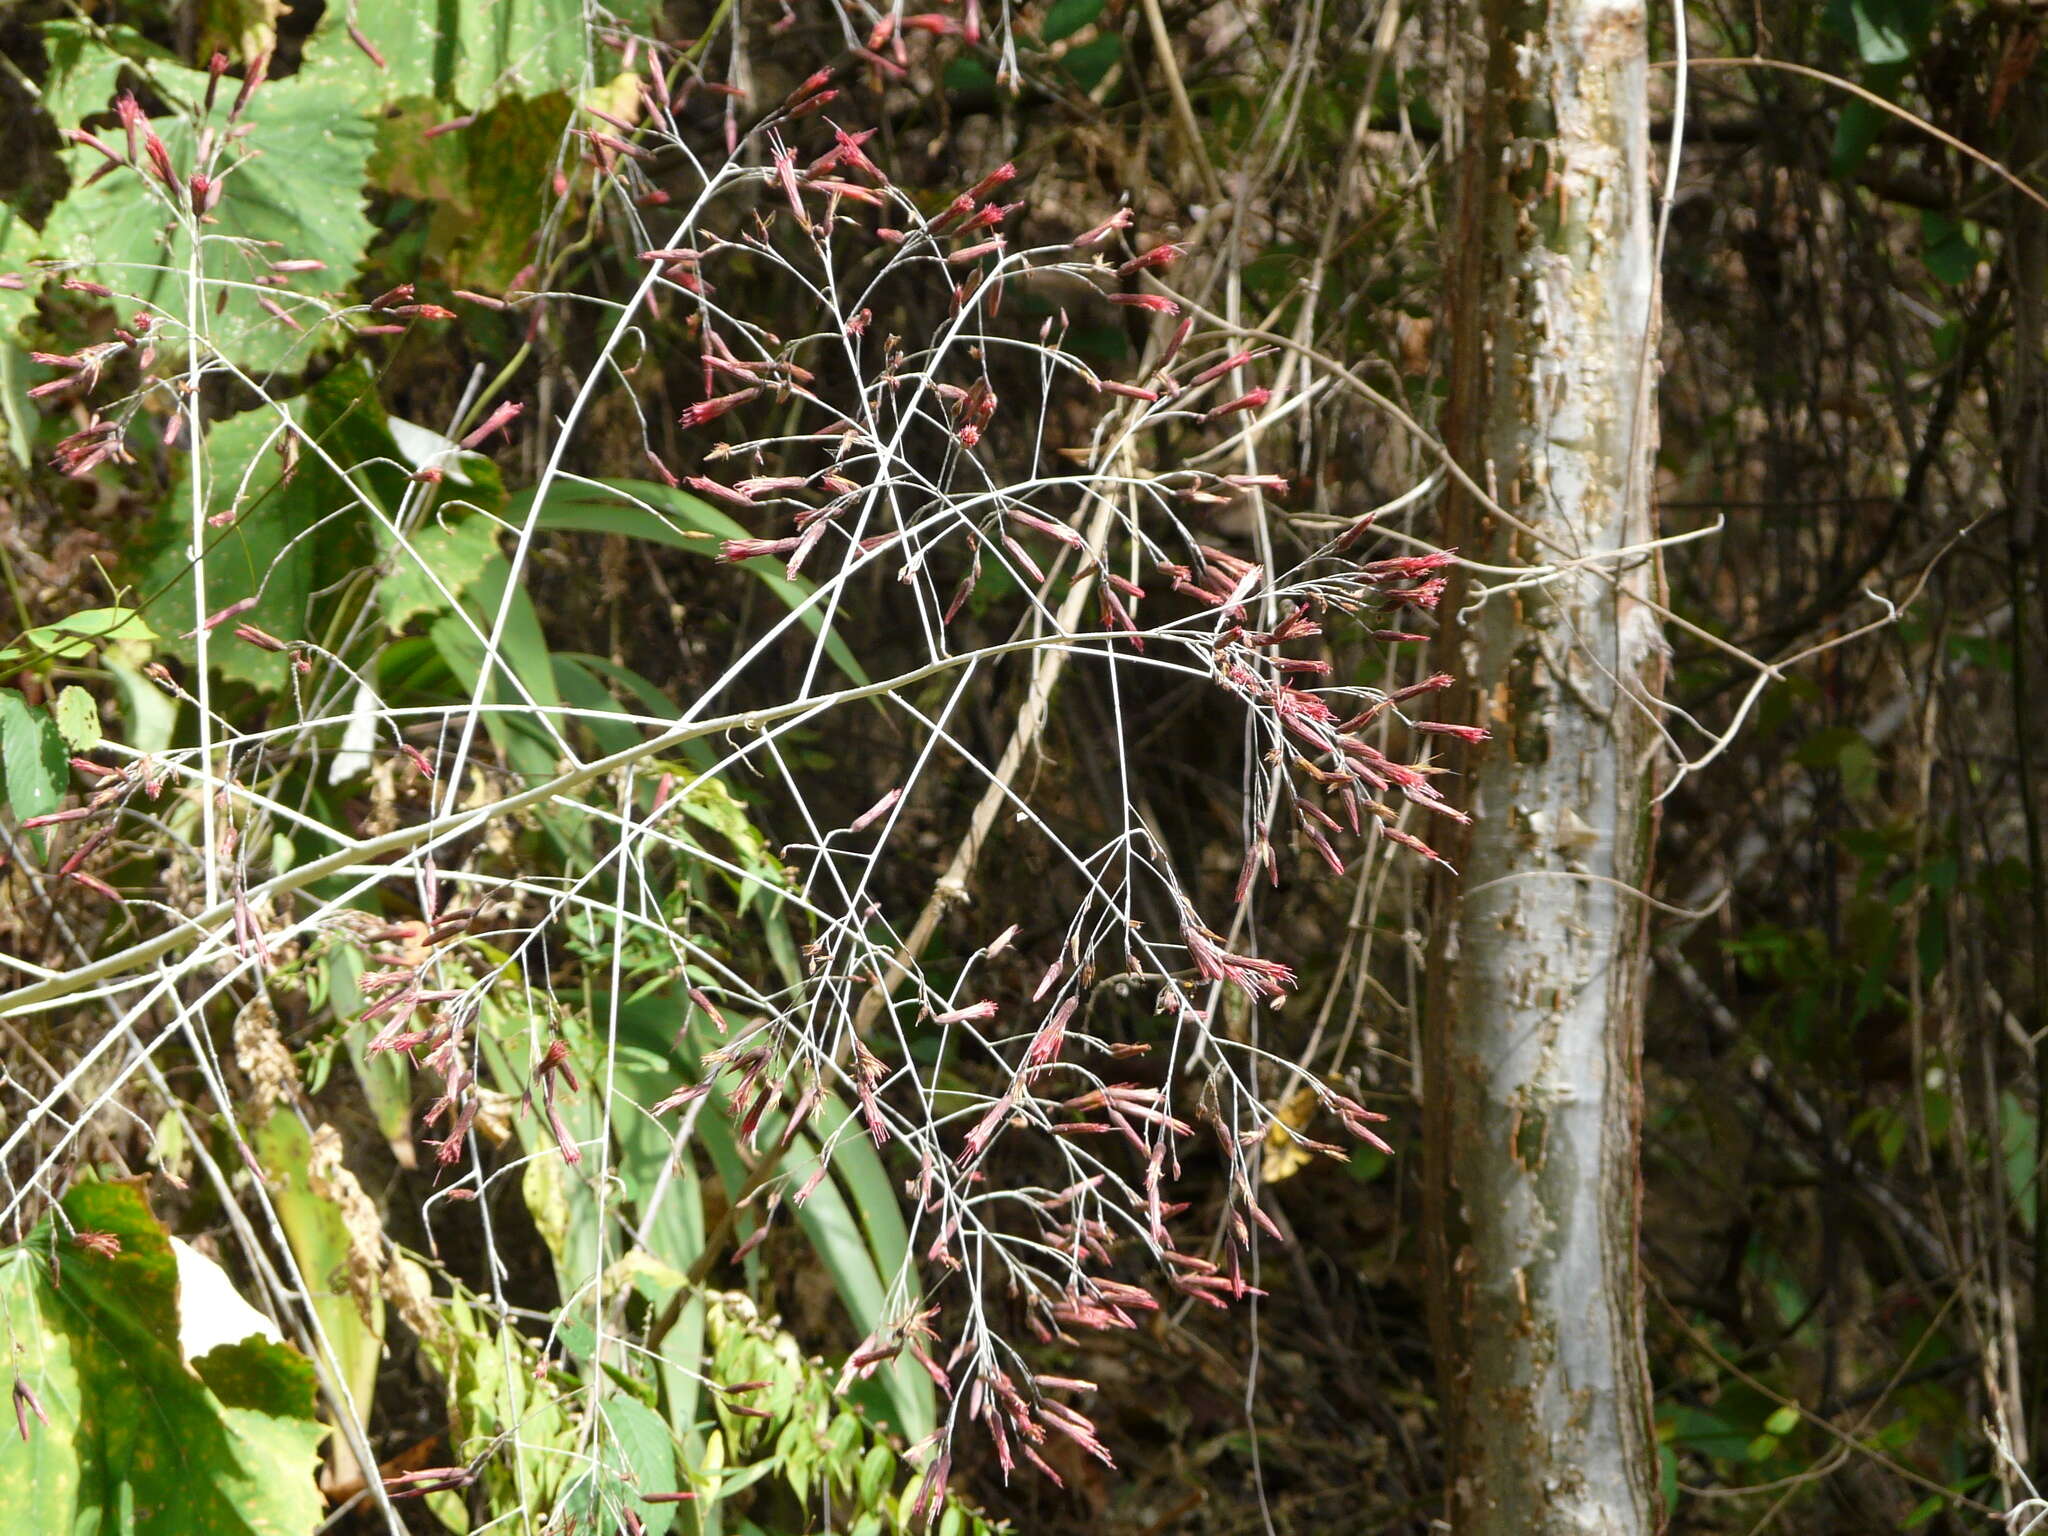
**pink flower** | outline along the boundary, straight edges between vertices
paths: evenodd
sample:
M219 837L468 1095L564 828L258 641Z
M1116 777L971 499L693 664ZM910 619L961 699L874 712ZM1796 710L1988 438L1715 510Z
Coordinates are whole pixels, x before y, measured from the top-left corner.
M756 558L785 556L795 550L802 541L800 537L793 536L774 540L752 538L730 539L722 541L718 558L722 561L734 563Z
M1077 247L1091 246L1099 243L1115 231L1128 227L1132 221L1132 211L1126 207L1118 209L1112 216L1075 239L1072 244Z
M1361 574L1374 581L1393 579L1416 579L1454 562L1454 551L1433 551L1425 554L1397 557L1371 562L1360 568Z
M932 1024L945 1025L984 1020L995 1017L998 1012L998 1004L992 1000L983 1000L933 1017Z
M1129 275L1138 271L1165 267L1185 254L1185 247L1174 244L1162 244L1124 262L1117 268L1119 275Z
M1215 407L1203 414L1205 420L1213 420L1219 417L1243 411L1261 409L1272 400L1272 392L1270 388L1261 387Z
M722 416L739 405L753 399L761 392L757 386L708 399L691 406L679 416L679 424L686 428L693 428Z
M1490 739L1491 732L1484 727L1444 722L1425 721L1412 723L1412 729L1421 732L1453 736L1469 743L1479 743Z
M1239 956L1226 952L1217 936L1189 922L1183 922L1183 937L1198 973L1207 980L1227 982L1236 986L1250 999L1280 996L1294 985L1295 977L1290 968L1278 962L1256 957Z
M1259 352L1233 352L1221 362L1212 364L1188 380L1188 389L1194 389L1235 370L1273 350L1269 347Z
M522 414L524 409L523 403L505 402L496 407L478 427L462 439L460 445L464 450L473 450Z
M862 831L886 814L902 798L903 790L899 787L890 790L851 823L849 830L855 832ZM943 1022L952 1022L948 1019Z

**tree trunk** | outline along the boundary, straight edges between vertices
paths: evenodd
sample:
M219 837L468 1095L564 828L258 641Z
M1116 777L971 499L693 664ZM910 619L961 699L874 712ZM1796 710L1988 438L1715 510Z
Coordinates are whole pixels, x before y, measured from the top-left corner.
M1455 843L1460 873L1437 890L1424 1069L1433 1313L1450 1446L1450 1519L1460 1536L1633 1535L1658 1528L1657 1482L1638 1266L1640 1065L1647 908L1635 895L1648 876L1658 741L1652 710L1664 667L1652 555L1614 555L1651 539L1655 290L1650 220L1646 17L1642 0L1490 0L1484 9L1452 238L1450 446L1503 515L1470 494L1453 499L1449 539L1476 563L1531 571L1527 585L1497 591L1515 578L1469 572L1444 601L1443 647L1491 741L1457 762L1475 824ZM1589 562L1538 580L1539 569Z

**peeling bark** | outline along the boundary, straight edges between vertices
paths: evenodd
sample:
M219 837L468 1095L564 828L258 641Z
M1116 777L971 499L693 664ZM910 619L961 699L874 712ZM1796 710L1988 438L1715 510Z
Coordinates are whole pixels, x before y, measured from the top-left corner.
M1647 908L1631 894L1648 877L1657 740L1648 702L1661 685L1664 646L1652 609L1654 558L1611 554L1650 540L1655 303L1650 214L1646 18L1641 0L1489 1L1461 171L1451 302L1452 390L1447 424L1453 450L1514 521L1463 495L1452 504L1450 540L1479 563L1520 568L1595 563L1473 602L1477 580L1455 584L1444 605L1448 670L1470 681L1470 717L1494 736L1457 763L1474 822L1437 894L1424 1069L1434 1317L1451 1447L1450 1521L1466 1536L1632 1536L1657 1529L1656 1466L1637 1259L1641 1032Z

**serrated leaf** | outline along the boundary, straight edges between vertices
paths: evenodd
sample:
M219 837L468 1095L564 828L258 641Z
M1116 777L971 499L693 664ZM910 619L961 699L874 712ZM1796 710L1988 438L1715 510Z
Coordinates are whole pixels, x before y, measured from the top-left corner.
M47 74L42 86L41 105L60 126L69 127L88 115L106 111L124 75L183 90L203 89L204 76L186 69L172 53L155 44L130 25L100 25L62 17L44 23L39 32L47 62Z
M62 152L73 183L27 251L78 264L82 274L113 288L123 304L140 303L168 314L158 346L180 352L191 329L238 367L256 371L301 367L337 334L320 323L330 307L318 296L344 290L359 266L374 230L365 216L364 176L375 133L356 113L346 93L313 80L293 77L257 89L242 116L248 128L230 156L205 169L215 176L233 166L201 237L205 286L196 309L188 303L187 273L192 253L190 225L160 183L140 169L124 168L93 180L106 161L83 145ZM155 61L146 66L159 93L180 109L151 119L180 181L198 171L198 120L206 75ZM85 112L105 111L123 65L100 56L74 70L67 100ZM324 263L320 269L287 274L283 285L252 286L257 277L274 278L270 263L284 258ZM258 304L259 296L283 307L304 330L296 331Z
M77 686L68 686L59 691L54 710L56 728L64 741L73 751L83 753L92 751L101 743L102 735L97 703L85 689Z
M179 1347L178 1268L168 1240L134 1185L82 1184L64 1198L65 1232L47 1215L23 1246L0 1255L0 1307L13 1321L20 1350L15 1365L50 1417L47 1426L32 1421L29 1438L0 1437L0 1504L25 1531L135 1530L160 1536L300 1536L318 1524L323 1507L313 1475L318 1445L328 1431L315 1417L313 1367L297 1350L259 1338L215 1349L188 1366ZM69 1232L103 1233L120 1244L112 1256L80 1245Z
M386 546L385 562L390 571L377 584L377 602L389 632L401 633L410 620L420 615L450 613L456 600L473 587L497 551L497 523L479 514L452 518L414 531L408 536L409 552L380 529L380 542Z
M426 138L426 130L455 116L453 107L422 100L398 105L378 121L378 146L369 171L375 184L401 195L419 198L433 204L424 250L428 263L450 284L473 289L502 290L527 262L532 232L544 222L552 194L550 173L575 110L570 95L557 91L534 97L511 97L480 113L466 128Z
M591 59L583 0L471 0L424 9L414 0L355 0L350 6L331 6L310 40L308 72L319 79L345 83L363 109L424 97L480 110L505 97L574 89L584 81ZM659 31L662 20L661 0L613 0L608 11L626 31ZM385 60L383 69L374 68L346 34L350 20Z

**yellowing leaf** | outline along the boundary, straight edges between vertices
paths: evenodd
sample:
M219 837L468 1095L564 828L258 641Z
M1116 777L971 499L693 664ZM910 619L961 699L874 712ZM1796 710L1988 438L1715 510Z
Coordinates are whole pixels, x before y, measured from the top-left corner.
M1289 1178L1313 1161L1313 1153L1288 1133L1303 1130L1313 1117L1318 1102L1313 1092L1305 1086L1295 1090L1276 1108L1276 1123L1269 1127L1264 1140L1261 1159L1261 1181L1270 1184Z
M90 752L100 744L102 737L97 703L84 688L68 685L59 692L53 711L57 728L67 745L77 752Z
M28 1437L0 1436L0 1503L12 1531L132 1530L168 1536L301 1536L316 1526L323 1510L313 1475L317 1447L328 1431L314 1416L314 1376L310 1362L295 1350L258 1336L214 1348L187 1364L180 1343L180 1270L170 1242L133 1184L81 1184L63 1199L63 1223L46 1216L23 1246L0 1252L0 1313L12 1321L14 1367L50 1421L30 1420Z

